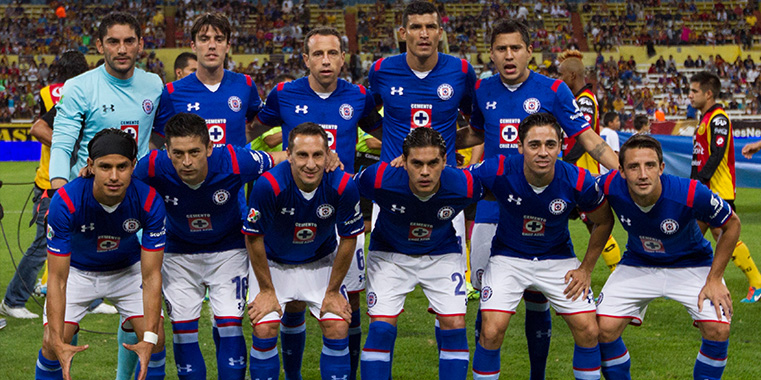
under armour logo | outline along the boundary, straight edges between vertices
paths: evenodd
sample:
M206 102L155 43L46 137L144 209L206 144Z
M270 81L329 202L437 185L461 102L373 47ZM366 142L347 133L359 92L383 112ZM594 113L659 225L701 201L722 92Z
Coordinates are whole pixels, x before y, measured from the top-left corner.
M495 101L491 102L486 102L485 110L486 109L496 109L497 102Z
M405 213L405 206L397 206L396 204L392 204L391 209L392 212L396 212L398 211L400 213Z
M110 110L111 112L115 112L115 108L114 104L107 105L106 104L102 105L103 111L104 114Z
M198 102L193 103L195 104L188 103L187 106L187 111L189 112L195 110L195 111L199 111L200 109L200 103Z
M174 197L175 198L170 198L170 196L168 195L164 197L165 204L166 203L171 203L175 206L179 205L178 204L178 198Z
M295 108L295 113L300 113L307 114L308 112L308 105L304 105L303 107L298 105L296 105Z
M281 214L284 214L282 215L288 214L293 216L295 213L295 208L282 208L281 210Z
M620 220L622 224L627 224L627 226L631 226L631 221L630 219L625 217L624 215L620 215Z
M391 87L391 95L403 95L403 87Z
M551 329L549 329L545 332L541 330L536 331L536 338L540 338L545 337L550 338L551 336Z
M94 230L95 228L95 224L93 223L88 224L90 225L82 225L81 228L81 232L85 232L88 230Z
M518 205L521 205L522 198L518 197L517 198L512 195L514 194L510 194L507 200L510 203L515 202L517 206Z
M345 375L341 377L337 377L336 375L331 375L331 380L348 380L348 375Z
M230 367L236 365L234 364L245 365L245 360L243 356L240 356L238 360L236 360L232 357L230 357L228 358Z
M178 374L179 373L185 372L187 373L192 371L192 365L190 364L183 366L179 364L176 364Z

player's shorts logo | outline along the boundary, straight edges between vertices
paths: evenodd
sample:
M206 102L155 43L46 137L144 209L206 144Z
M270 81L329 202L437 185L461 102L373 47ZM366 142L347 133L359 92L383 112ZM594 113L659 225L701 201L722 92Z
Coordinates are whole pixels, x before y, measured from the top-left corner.
M137 219L131 218L124 221L122 226L125 231L129 233L133 233L138 231L141 227L140 223Z
M52 239L55 237L55 233L54 230L51 225L48 224L47 229L47 239Z
M213 194L212 198L213 202L217 205L224 205L228 201L230 197L230 193L227 190L223 189L219 189Z
M484 272L484 269L478 269L476 272L476 278L478 282L478 283L482 284Z
M314 241L316 235L316 231L317 227L315 223L297 223L294 229L294 233L293 244L303 244L310 243Z
M169 300L168 298L164 297L167 313L170 317L172 314L172 309L173 311L172 305Z
M367 297L367 304L368 308L371 308L376 305L377 301L377 296L375 292L368 292Z
M445 220L449 219L453 217L455 212L453 208L449 206L445 206L438 210L437 217L441 220Z
M604 293L602 292L600 292L596 300L595 305L596 307L600 305L603 301L604 297Z
M567 203L562 199L558 198L550 202L549 209L550 212L554 215L559 215L563 213L566 209L567 207Z
M454 91L451 85L444 83L437 88L437 93L438 97L442 100L446 100L450 99L453 95Z
M232 96L228 98L228 105L231 110L235 112L239 112L241 110L242 102L240 98L236 96Z
M481 293L481 297L482 301L487 301L490 299L493 294L493 292L490 286L485 286L484 288L483 286Z
M350 120L353 117L354 111L353 107L351 105L344 103L339 108L339 113L342 118L346 120Z
M247 216L247 221L250 223L255 223L259 220L261 215L259 211L251 207Z
M660 227L661 231L666 234L671 235L677 232L679 228L678 224L675 220L671 219L666 219L661 222Z
M317 209L317 216L322 219L326 219L333 215L334 211L334 207L332 205L328 204L321 204Z
M118 249L120 241L120 238L115 236L98 236L97 243L97 252L103 252L112 251Z
M153 102L149 99L145 99L142 103L142 108L146 114L151 114L154 109L154 106Z
M529 98L524 101L523 106L524 111L529 114L533 114L537 112L538 112L541 107L541 104L539 100L535 98Z

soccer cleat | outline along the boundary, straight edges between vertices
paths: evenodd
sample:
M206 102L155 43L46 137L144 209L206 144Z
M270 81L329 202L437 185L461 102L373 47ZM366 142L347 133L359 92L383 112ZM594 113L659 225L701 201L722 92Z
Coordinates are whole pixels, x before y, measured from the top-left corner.
M114 306L106 304L102 302L97 306L93 309L89 311L89 313L100 314L117 314L118 312L116 308Z
M42 297L46 296L47 290L47 286L46 284L42 284L40 280L38 280L36 286L35 284L34 293L35 296Z
M467 294L467 298L470 300L476 300L480 299L480 291L474 288L470 282L466 282Z
M4 299L0 305L0 314L2 314L13 318L24 319L34 319L39 317L39 315L34 313L30 311L24 307L11 307L4 303Z
M761 298L761 288L755 288L751 286L748 291L746 298L743 299L739 302L744 303L754 303L760 300Z

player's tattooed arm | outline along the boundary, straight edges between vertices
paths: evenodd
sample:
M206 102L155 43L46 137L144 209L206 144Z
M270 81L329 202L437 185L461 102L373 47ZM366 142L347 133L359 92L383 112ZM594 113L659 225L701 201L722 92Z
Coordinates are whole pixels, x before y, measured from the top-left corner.
M598 259L602 252L614 226L614 219L607 200L604 200L602 204L595 210L587 213L587 217L594 223L590 236L587 251L581 264L577 269L569 271L565 277L566 284L568 284L564 292L567 298L575 300L581 296L587 297L590 290L591 282L591 274Z
M598 135L590 128L586 130L577 136L577 141L581 143L590 155L604 166L610 170L617 170L619 165L618 161L618 157L609 145Z
M456 135L455 149L463 149L475 146L484 143L484 132L481 130L474 129L470 126L458 129Z
M731 258L740 235L741 225L740 221L737 215L733 212L730 218L721 228L721 232L717 241L713 261L704 286L699 293L698 302L698 308L702 312L703 303L706 299L710 300L716 311L717 318L721 321L722 308L727 319L731 321L733 311L731 295L727 287L723 282L723 276L726 266Z
M348 302L340 292L341 285L351 264L356 243L356 237L350 238L341 237L334 262L325 296L322 305L320 313L322 317L325 313L333 313L344 319L348 324L351 320L351 308Z
M264 243L264 236L259 235L255 236L248 235L246 238L246 244L249 255L251 266L259 286L259 292L249 306L248 314L253 326L268 314L275 311L282 317L282 311L276 296L266 255Z

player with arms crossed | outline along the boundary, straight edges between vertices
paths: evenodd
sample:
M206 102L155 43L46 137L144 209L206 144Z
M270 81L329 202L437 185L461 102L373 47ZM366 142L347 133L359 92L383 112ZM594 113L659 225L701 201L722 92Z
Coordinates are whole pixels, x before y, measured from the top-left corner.
M255 297L249 305L249 314L253 327L250 371L252 379L278 378L280 370L277 348L277 339L281 310L290 301L303 301L308 305L313 316L317 317L323 332L323 343L320 361L322 379L348 379L350 368L348 333L351 309L342 292L342 283L352 260L357 236L364 233L364 229L357 188L350 175L338 170L326 173L325 167L329 152L327 132L318 124L308 122L299 125L290 131L287 151L288 159L262 176L254 185L254 194L249 203L250 208L243 229L251 262L251 295Z
M240 231L242 224L238 193L245 183L255 180L274 165L273 158L268 153L249 150L230 146L213 148L204 119L197 115L180 112L168 120L165 128L167 152L154 150L138 163L135 173L136 177L154 187L164 201L167 212L167 242L163 268L163 292L172 326L175 358L179 379L207 379L205 364L198 343L198 322L207 288L216 329L214 336L219 379L244 379L246 370L246 345L241 326L248 286L248 256L245 249L245 240ZM274 153L282 161L286 153Z
M500 372L500 349L508 323L526 289L530 289L543 293L553 307L565 320L572 332L575 343L573 361L575 379L600 379L600 354L597 338L598 332L591 287L591 273L615 222L601 191L596 188L593 176L586 170L558 160L562 142L562 127L551 114L537 113L524 118L518 126L520 155L508 157L500 156L489 159L472 171L492 193L500 205L499 221L492 245L492 252L482 280L481 310L483 318L482 329L473 360L473 379L498 379ZM582 263L576 258L568 227L569 214L577 205L595 225L589 239L588 247Z
M684 305L700 330L703 340L694 368L694 379L720 379L727 361L728 343L732 305L730 294L722 279L723 273L738 239L741 227L739 219L728 203L697 181L663 174L665 166L660 143L648 135L634 135L622 146L620 152L620 171L613 171L599 178L598 183L628 234L627 250L616 270L611 274L599 295L597 306L603 374L607 379L630 379L630 356L621 336L628 324L641 325L648 305L653 299L667 297ZM721 230L713 257L711 245L703 236L700 226L701 222Z
M70 379L70 367L73 355L88 348L87 344L78 348L69 344L91 302L98 298L106 298L112 301L124 319L123 329L137 331L140 343L124 346L137 353L141 364L138 379L163 379L165 355L161 322L161 269L165 239L165 209L161 199L154 189L141 182L131 178L137 155L137 146L131 134L115 129L106 129L96 134L88 145L88 170L94 177L78 178L60 189L52 198L48 218L48 261L49 273L43 346L38 357L35 379ZM143 230L142 242L138 239L137 232Z
M362 356L361 372L363 379L388 380L391 376L391 357L397 333L397 317L401 314L406 296L420 283L440 324L439 379L466 379L469 357L465 324L465 317L467 300L462 253L451 221L458 212L483 197L483 189L479 181L473 179L470 172L446 166L446 144L438 132L429 128L418 128L409 133L403 144L404 168L395 168L385 162L374 164L357 175L356 179L361 195L375 202L380 209L369 248L367 305L371 321Z

